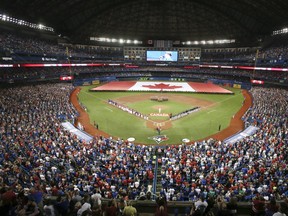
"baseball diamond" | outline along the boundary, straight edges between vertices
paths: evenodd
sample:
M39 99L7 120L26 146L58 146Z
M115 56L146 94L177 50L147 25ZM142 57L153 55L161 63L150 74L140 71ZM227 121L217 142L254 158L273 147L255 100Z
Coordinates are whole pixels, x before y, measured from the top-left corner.
M234 89L225 89L219 86L195 83L201 93L192 92L166 92L162 90L152 89L157 91L140 91L136 90L130 91L126 89L137 82L131 82L127 83L119 82L121 88L117 89L114 81L112 90L108 90L111 83L94 88L86 87L77 88L76 92L80 92L78 96L79 100L88 108L88 112L84 113L79 110L81 114L79 120L84 126L87 132L94 135L112 136L116 138L126 138L132 136L136 138L136 143L147 144L156 144L152 140L147 138L158 133L157 128L161 128L160 133L166 135L170 138L161 144L180 143L183 138L187 137L192 141L203 139L210 137L217 137L222 140L243 129L243 124L240 118L250 105L249 96L244 90ZM114 109L113 106L109 107L113 112L108 112L103 102L106 96L129 109L148 116L147 119L140 119L133 114L118 109ZM169 100L160 103L150 99L156 97L164 97ZM161 86L165 85L170 86L176 86L180 83L172 83L160 82ZM91 123L96 121L100 126L101 130L96 130ZM73 96L73 92L71 99L76 108L78 101ZM144 82L144 86L155 86L155 83ZM217 94L211 92L211 86L217 90ZM203 93L207 85L209 93ZM110 125L120 125L114 129ZM219 133L219 125L223 125ZM219 93L222 88L224 93ZM106 127L109 123L110 127Z

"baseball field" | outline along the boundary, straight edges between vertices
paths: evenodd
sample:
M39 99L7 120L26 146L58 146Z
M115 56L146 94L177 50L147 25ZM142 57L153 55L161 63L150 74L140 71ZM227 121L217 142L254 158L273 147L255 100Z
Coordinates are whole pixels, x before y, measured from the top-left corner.
M90 125L98 129L93 136L104 131L104 134L123 139L134 138L136 143L151 144L174 144L181 143L184 139L190 141L203 139L224 130L229 126L231 120L243 105L244 97L241 89L227 88L233 94L221 94L188 92L166 92L160 91L156 92L138 91L90 91L94 86L82 86L78 94L78 100L86 110L89 117Z

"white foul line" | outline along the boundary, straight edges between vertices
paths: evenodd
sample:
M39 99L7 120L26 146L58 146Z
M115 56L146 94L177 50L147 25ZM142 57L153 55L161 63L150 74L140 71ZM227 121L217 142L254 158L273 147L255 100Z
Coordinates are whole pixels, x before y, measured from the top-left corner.
M104 108L108 110L111 112L112 112L114 111L107 107Z
M212 110L208 112L208 114L212 112L215 112L217 110Z

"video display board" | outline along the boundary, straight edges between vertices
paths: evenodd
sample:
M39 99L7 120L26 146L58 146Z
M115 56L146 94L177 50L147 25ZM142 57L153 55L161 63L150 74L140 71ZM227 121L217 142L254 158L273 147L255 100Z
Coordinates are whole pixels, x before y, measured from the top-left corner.
M176 62L178 59L178 52L176 51L147 51L146 56L146 60L149 61L165 61Z

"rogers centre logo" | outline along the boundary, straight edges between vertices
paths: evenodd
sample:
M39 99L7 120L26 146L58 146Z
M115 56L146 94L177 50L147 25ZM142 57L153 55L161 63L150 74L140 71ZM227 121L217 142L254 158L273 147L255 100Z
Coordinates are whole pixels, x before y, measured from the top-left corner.
M158 83L160 84L148 85L142 85L142 87L143 87L151 89L159 89L163 90L168 89L173 89L182 88L182 86L170 85L171 84Z

